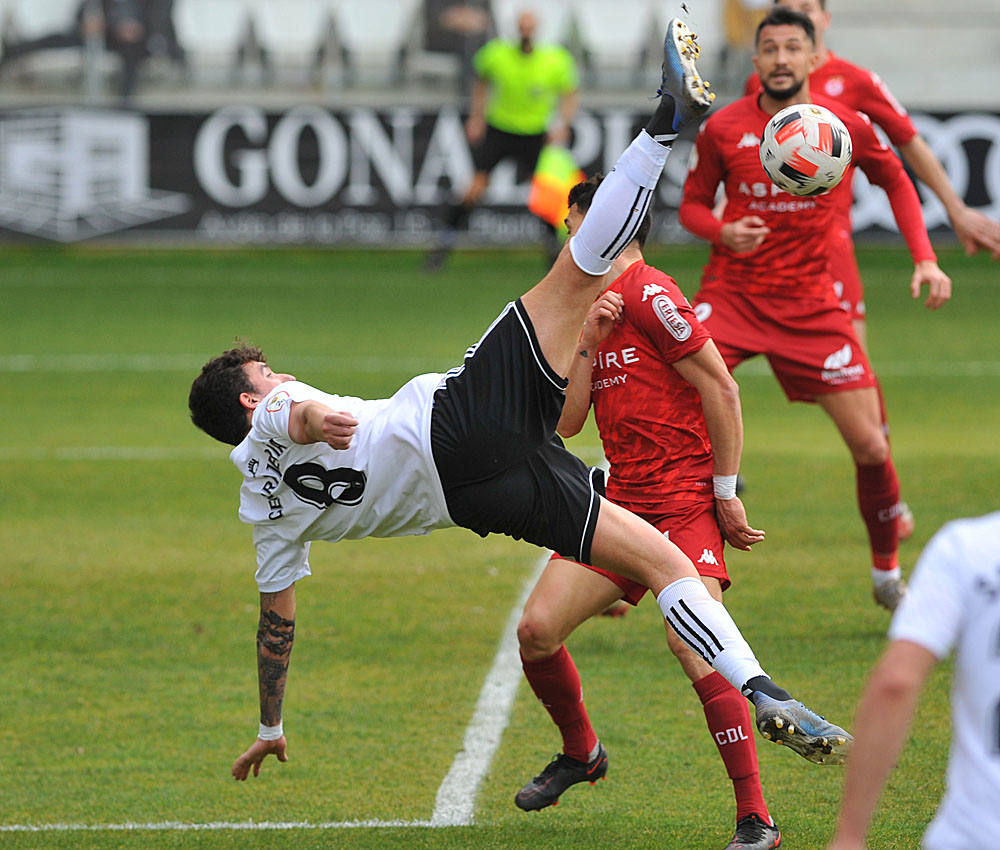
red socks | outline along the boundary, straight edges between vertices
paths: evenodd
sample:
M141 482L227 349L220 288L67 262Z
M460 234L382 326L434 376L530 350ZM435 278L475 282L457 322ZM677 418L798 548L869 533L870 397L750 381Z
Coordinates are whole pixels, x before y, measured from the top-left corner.
M764 800L760 780L753 730L748 701L719 673L715 671L692 684L702 703L707 723L733 785L737 806L737 820L754 813L771 823L771 819Z
M856 465L857 494L860 512L867 529L875 568L885 570L893 569L897 564L898 536L898 517L900 501L899 482L891 459L887 459L882 465Z
M562 734L563 742L563 751L567 756L585 763L589 761L592 753L597 747L598 739L590 723L583 700L581 682L577 668L567 649L564 645L550 657L536 661L529 661L521 657L524 673L535 695L547 710Z

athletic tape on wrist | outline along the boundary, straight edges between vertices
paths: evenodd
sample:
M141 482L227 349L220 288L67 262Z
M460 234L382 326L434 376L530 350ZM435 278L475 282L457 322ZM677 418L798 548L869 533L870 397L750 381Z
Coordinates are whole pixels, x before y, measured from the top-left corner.
M277 740L283 736L283 722L279 722L276 726L268 726L262 723L260 724L258 737L262 740L269 741Z
M736 494L737 474L731 475L713 475L713 488L715 498L721 500L728 500L734 498Z

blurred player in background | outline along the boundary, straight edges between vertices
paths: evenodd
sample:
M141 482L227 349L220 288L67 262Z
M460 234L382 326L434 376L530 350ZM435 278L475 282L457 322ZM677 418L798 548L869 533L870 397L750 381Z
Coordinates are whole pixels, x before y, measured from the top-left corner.
M907 597L891 621L889 645L874 670L860 702L856 720L857 745L849 759L841 808L831 850L861 850L883 787L902 750L925 682L933 667L955 650L954 672L951 697L953 729L945 795L922 840L925 850L990 850L996 846L1000 828L1000 581L1000 512L948 523L931 539L917 563Z
M810 17L816 32L816 64L809 78L810 90L868 115L886 134L917 178L930 188L943 204L957 237L968 255L983 250L989 251L995 261L1000 255L1000 224L968 206L951 185L945 169L915 127L906 110L895 98L877 74L847 61L825 46L825 33L832 18L825 0L774 0L777 4L803 13ZM851 314L860 343L867 348L866 312L863 289L853 244L851 218L851 194L843 192L837 221L831 234L831 268L835 289L844 308ZM900 502L899 539L907 539L913 532L914 518L906 502ZM760 77L755 73L746 81L745 94L755 94L761 90ZM881 412L886 433L888 428L885 405L880 392Z
M808 75L816 60L814 27L808 16L779 6L772 9L758 30L754 61L764 92L742 98L713 114L701 127L680 210L680 221L688 230L711 243L711 253L694 306L730 368L757 354L765 354L789 401L817 402L834 422L851 453L856 469L858 503L871 545L873 589L877 604L894 610L905 590L898 562L899 484L882 424L876 378L850 320L835 295L828 261L843 195L850 195L852 171L827 195L805 198L781 192L767 177L759 161L758 144L768 119L785 106L812 101ZM939 269L923 220L918 195L896 156L878 140L865 116L816 94L814 100L840 116L852 136L855 164L887 192L897 222L915 262L910 291L916 299L925 283L930 288L926 307L936 310L950 298L951 280ZM719 183L723 183L727 200L721 221L712 214Z
M742 424L739 390L717 350L673 279L643 262L642 249L652 223L648 212L639 231L611 268L612 283L591 309L570 369L566 401L557 430L565 438L581 431L592 403L605 452L611 467L607 497L650 522L692 560L711 596L718 601L730 583L723 554L723 539L742 551L763 540L764 532L751 528L735 488L742 445ZM519 808L532 811L554 804L570 785L604 776L608 758L592 726L583 701L579 673L564 642L578 625L620 598L635 606L648 589L616 574L593 568L582 576L576 563L553 555L527 602L518 630L523 669L533 690L563 734L563 752L514 797ZM777 847L782 840L764 802L748 702L671 629L667 628L668 643L701 700L709 730L732 782L737 804L736 833L728 847L761 850ZM601 181L593 177L570 191L569 234L576 232Z
M533 11L525 10L518 15L519 42L499 38L491 40L476 53L473 62L477 76L473 88L466 133L473 150L475 173L460 202L452 206L446 215L440 243L426 258L425 269L435 271L442 267L453 247L460 229L466 224L472 211L480 202L488 187L492 170L503 160L510 159L516 163L519 179L527 179L534 171L540 154L545 144L565 144L569 141L570 127L578 105L578 74L573 57L564 46L537 44L535 38L539 20ZM559 243L555 228L546 223L547 246L550 262L558 252Z

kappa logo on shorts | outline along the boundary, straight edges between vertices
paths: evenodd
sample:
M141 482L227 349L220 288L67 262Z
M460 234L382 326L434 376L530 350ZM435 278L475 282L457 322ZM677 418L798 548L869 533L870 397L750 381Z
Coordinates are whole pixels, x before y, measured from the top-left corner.
M654 298L651 305L654 312L657 317L671 335L680 342L687 340L692 335L692 326L686 319L681 316L676 306L668 296L661 294Z
M718 566L718 561L712 550L705 548L697 562L701 563Z
M852 346L847 342L843 347L827 357L823 365L824 370L833 370L842 369L851 363L853 356Z

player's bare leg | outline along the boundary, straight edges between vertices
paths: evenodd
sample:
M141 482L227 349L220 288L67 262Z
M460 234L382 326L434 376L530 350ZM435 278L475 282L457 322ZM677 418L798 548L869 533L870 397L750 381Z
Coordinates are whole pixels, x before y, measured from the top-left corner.
M564 642L576 627L621 595L621 589L604 576L565 559L553 558L548 563L527 601L518 629L518 637L524 673L536 696L545 707L561 732L563 751L515 795L515 804L524 811L535 811L557 803L561 795L573 785L584 782L594 783L607 773L608 757L591 724L584 704L579 674Z
M681 20L673 19L668 25L665 40L659 106L647 126L624 152L595 194L588 215L578 231L563 249L552 268L543 280L522 297L543 353L550 366L561 375L568 372L573 350L590 305L604 287L604 276L610 269L612 262L631 240L647 209L674 139L682 125L697 119L707 111L714 97L698 73L695 62L700 51L695 36Z

